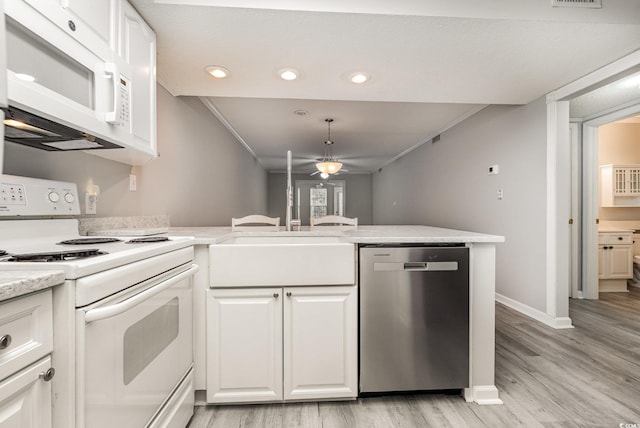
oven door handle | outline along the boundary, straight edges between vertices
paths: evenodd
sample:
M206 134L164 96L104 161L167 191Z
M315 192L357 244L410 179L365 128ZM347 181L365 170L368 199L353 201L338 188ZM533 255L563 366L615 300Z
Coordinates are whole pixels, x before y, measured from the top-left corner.
M196 273L199 269L198 264L193 264L189 269L178 274L163 282L119 303L103 307L88 310L85 314L85 323L89 323L112 317L123 313L159 293L173 286L187 277Z

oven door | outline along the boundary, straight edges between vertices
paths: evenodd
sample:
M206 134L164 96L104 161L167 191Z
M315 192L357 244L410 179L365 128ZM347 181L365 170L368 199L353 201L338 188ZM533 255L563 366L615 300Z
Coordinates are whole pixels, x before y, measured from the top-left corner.
M192 299L192 279L198 265L187 265L136 286L134 290L126 290L124 295L77 310L76 316L77 326L76 356L77 360L77 428L108 428L139 428L145 426L171 397L172 392L191 369L193 362Z

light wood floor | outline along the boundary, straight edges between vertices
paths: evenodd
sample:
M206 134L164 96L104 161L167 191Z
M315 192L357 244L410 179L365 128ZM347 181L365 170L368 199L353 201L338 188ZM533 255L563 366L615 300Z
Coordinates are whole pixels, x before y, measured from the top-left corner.
M554 330L499 304L496 310L496 381L504 406L480 406L466 402L459 396L433 395L415 395L369 398L346 402L197 407L189 428L282 427L328 428L391 427L593 427L620 427L622 423L640 428L640 289L632 288L630 293L601 293L599 301L571 300L570 313L575 329Z

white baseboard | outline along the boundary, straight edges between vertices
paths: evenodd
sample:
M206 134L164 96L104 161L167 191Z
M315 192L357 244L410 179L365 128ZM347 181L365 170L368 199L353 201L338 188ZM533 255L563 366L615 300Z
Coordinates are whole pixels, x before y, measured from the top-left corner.
M502 405L503 401L499 397L499 392L495 385L477 385L470 388L464 388L464 397L467 402L474 402L480 405Z
M566 329L573 328L571 320L569 317L553 317L543 312L503 295L496 293L495 296L496 301L536 320L555 329Z

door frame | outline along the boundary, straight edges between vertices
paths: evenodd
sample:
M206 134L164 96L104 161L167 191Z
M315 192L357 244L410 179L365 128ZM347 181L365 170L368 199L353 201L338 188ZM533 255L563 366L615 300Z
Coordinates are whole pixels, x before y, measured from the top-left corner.
M640 103L609 113L587 121L582 124L583 165L583 189L582 200L583 242L581 256L583 269L582 274L583 279L582 294L585 299L598 299L598 228L599 192L598 172L599 166L598 158L599 132L599 127L628 117L640 114Z
M569 100L610 82L617 80L640 70L640 49L580 78L546 95L547 109L547 157L546 162L547 168L546 181L547 187L546 236L546 314L551 318L549 324L556 328L571 328L571 320L569 316L569 287L565 284L569 280L571 266L569 229L563 229L561 225L567 225L571 213L570 208L571 186L560 178L570 166L570 158L567 154L570 141L568 129L569 119Z

